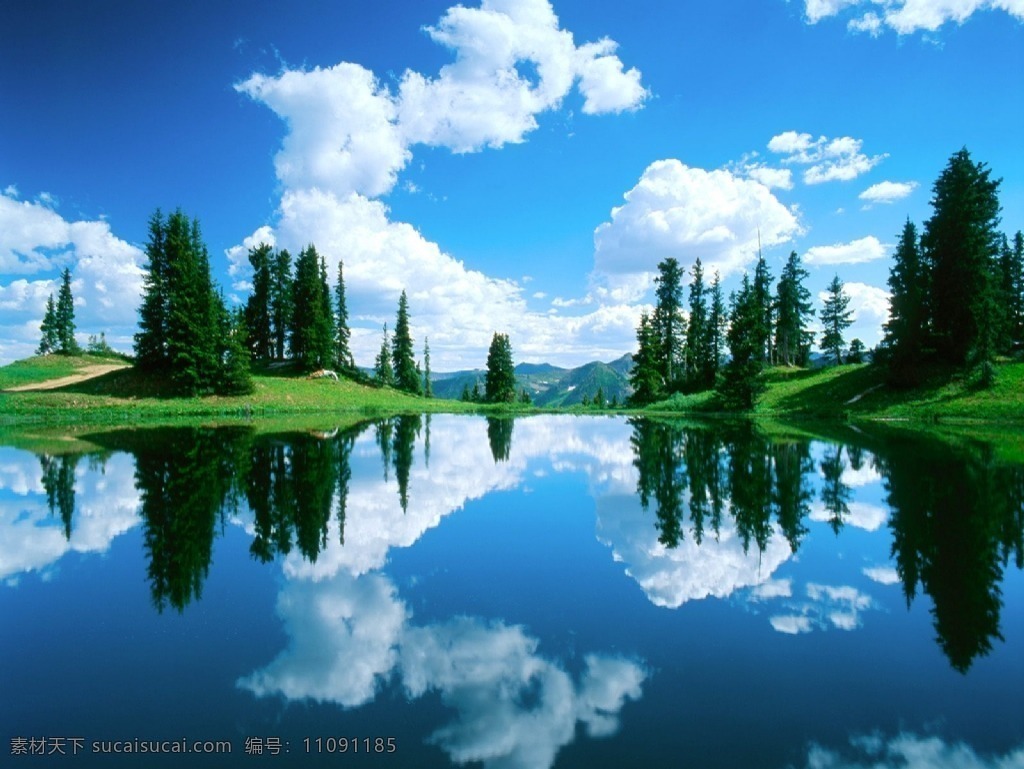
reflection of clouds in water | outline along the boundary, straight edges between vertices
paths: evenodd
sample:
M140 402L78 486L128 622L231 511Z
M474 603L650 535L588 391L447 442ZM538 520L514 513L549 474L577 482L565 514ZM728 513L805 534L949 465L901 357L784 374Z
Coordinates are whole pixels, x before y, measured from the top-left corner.
M859 628L862 624L862 612L876 607L874 601L869 595L862 593L852 586L834 586L810 583L805 587L809 601L785 604L790 613L773 615L769 622L776 631L788 634L808 633L815 629L825 629L831 626L837 629L850 631Z
M90 468L86 459L80 460L76 473L74 523L70 539L66 539L60 518L50 512L41 478L40 460L35 454L3 448L4 459L0 484L20 495L13 498L0 497L0 580L14 580L20 574L33 571L45 572L68 552L105 553L114 539L139 524L140 497L134 486L134 463L130 455L116 454L108 458L102 468Z
M895 568L888 566L878 566L874 567L865 567L862 571L869 579L880 584L887 585L892 585L897 584L901 581L899 575Z
M342 572L320 583L290 582L278 598L278 612L291 639L291 645L266 667L239 681L239 685L259 696L279 693L289 699L310 699L353 707L366 703L374 697L379 681L389 675L397 660L397 648L407 614L405 606L398 598L393 584L384 577L376 574L357 579Z
M559 749L573 740L578 722L595 738L616 732L619 712L626 700L639 698L645 673L638 664L624 659L591 655L578 684L563 668L537 654L538 642L520 627L465 617L425 626L411 626L408 611L389 579L377 573L356 578L341 572L327 581L290 581L281 594L278 607L292 644L267 666L240 680L237 684L259 696L279 694L290 700L311 699L355 708L372 700L380 683L398 674L409 697L416 698L435 690L458 715L452 723L436 731L432 738L457 762L482 761L493 767L544 767L552 765Z
M869 459L861 464L860 468L855 470L851 467L846 467L841 474L840 479L841 483L852 488L858 488L883 481L881 474L875 468Z
M612 548L614 560L625 562L628 574L636 580L653 604L674 609L689 601L711 597L726 598L738 589L767 583L771 576L793 553L777 525L772 524L772 535L763 554L753 542L746 553L732 518L724 517L716 540L712 532L706 532L702 544L698 546L689 534L677 547L671 549L660 543L651 515L643 512L636 497L617 496L597 499L598 539Z
M573 740L577 722L582 723L592 737L610 736L618 729L618 714L627 699L639 699L645 674L637 664L623 659L589 655L580 684L575 684L567 672L536 654L537 640L527 637L522 628L461 617L444 624L409 630L402 647L402 668L406 691L415 698L432 689L440 693L444 702L457 710L458 720L434 733L433 738L458 763L481 761L490 766L513 767L551 767L559 749Z
M888 511L881 506L863 502L853 501L848 504L848 512L842 515L842 523L871 532L876 531L888 521ZM809 516L810 520L818 522L830 522L834 516L820 500L811 504L811 510Z
M879 735L851 738L850 747L837 750L814 744L808 750L806 769L1024 769L1024 745L1019 746L1002 755L980 756L970 747L962 743L950 743L938 737L902 733L886 741Z

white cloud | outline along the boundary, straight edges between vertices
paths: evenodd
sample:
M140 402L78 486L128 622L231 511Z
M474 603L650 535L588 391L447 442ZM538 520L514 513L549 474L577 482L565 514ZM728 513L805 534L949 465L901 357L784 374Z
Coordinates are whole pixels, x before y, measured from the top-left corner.
M848 243L841 243L825 246L817 246L809 248L805 254L804 261L806 265L824 265L857 264L873 261L883 258L887 255L887 248L875 236L868 236Z
M763 165L754 165L746 168L745 171L747 176L762 184L770 189L777 189L790 190L794 187L791 169L783 169L773 168Z
M331 276L342 259L350 301L353 351L358 361L369 362L379 348L380 324L392 318L400 291L408 290L416 340L429 335L434 369L482 365L494 331L509 332L517 358L559 356L567 365L620 354L632 346L638 312L613 295L602 295L603 304L588 315L530 314L519 283L489 277L455 259L408 224L390 221L388 208L377 198L393 189L416 144L446 147L459 153L523 141L541 112L558 107L577 81L589 114L639 108L646 96L637 69L625 70L610 39L576 48L571 33L561 28L548 0L485 0L479 8L452 7L427 34L454 52L454 60L433 77L406 71L394 94L362 66L345 63L326 69L287 71L275 77L254 75L236 88L273 109L290 127L274 165L284 188L276 225L261 229L228 252L235 291L245 291L249 281L248 246L261 239L295 251L312 242L326 258Z
M136 321L136 309L141 298L145 257L140 249L114 236L107 222L100 220L68 221L42 202L17 200L9 187L0 197L0 274L50 274L32 281L22 278L0 285L0 306L4 311L5 331L11 333L16 325L34 329L33 338L38 343L38 325L42 318L47 297L59 288L58 270L68 267L72 274L72 289L75 299L75 322L81 336L106 330L110 340L123 336L130 337ZM31 353L36 345L12 344L9 335L0 355L0 363Z
M811 632L813 628L809 617L801 615L778 615L770 617L769 621L771 625L777 632L792 635Z
M869 187L859 195L859 199L872 203L889 204L906 197L918 186L916 182L896 182L884 181Z
M848 23L848 29L877 35L883 23L901 35L922 31L934 32L950 21L961 25L976 12L988 10L1001 10L1020 20L1024 20L1024 3L1020 0L805 0L807 22L814 24L824 18L835 16L848 7L856 7L860 13L864 8L881 10L881 17L872 9Z
M595 230L595 278L606 283L612 289L626 287L636 294L647 288L659 262L669 256L681 258L686 269L699 257L709 277L716 269L724 277L739 270L756 258L759 232L762 245L768 247L786 242L801 229L796 216L773 196L769 188L754 180L742 178L725 169L709 171L690 167L675 159L655 161L644 172L637 184L624 195L626 203L611 210L611 218Z
M862 151L862 140L846 137L830 139L824 136L814 139L810 134L787 131L772 137L767 146L770 151L784 156L780 162L808 166L803 173L804 182L811 185L832 181L849 181L869 171L881 162L887 155L866 156Z
M936 736L923 736L907 733L902 733L887 740L878 735L850 738L850 748L835 750L814 744L808 750L806 769L1024 769L1024 745L1013 748L1003 755L980 756L969 746L963 743L950 743Z
M356 64L343 62L331 68L306 71L289 70L273 78L258 73L236 86L239 91L267 105L289 125L289 131L275 160L276 175L288 188L317 188L343 196L353 193L376 196L388 193L411 156L395 124L396 108L390 93L379 84L373 73Z
M455 51L455 62L443 67L435 79L410 71L402 77L398 99L398 121L407 142L449 147L456 152L469 152L523 141L526 134L537 128L536 115L559 106L577 80L584 99L583 111L590 115L638 108L647 96L636 69L626 70L614 52L618 44L608 39L576 47L571 33L562 29L548 0L484 0L479 8L453 7L447 11L436 27L426 28L431 38Z
M888 521L888 513L885 508L865 502L853 501L848 504L848 511L842 518L843 524L869 531L876 531ZM818 522L830 522L834 517L833 513L820 502L812 503L809 519Z

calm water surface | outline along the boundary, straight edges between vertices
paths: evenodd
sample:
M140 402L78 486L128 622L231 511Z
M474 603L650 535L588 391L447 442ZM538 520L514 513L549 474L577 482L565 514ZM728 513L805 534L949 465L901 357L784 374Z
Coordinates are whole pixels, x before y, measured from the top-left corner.
M1024 468L993 443L837 428L827 439L773 438L745 425L688 426L618 418L536 417L514 421L454 416L405 416L349 428L264 432L246 427L127 430L90 435L86 453L62 453L56 440L0 450L0 766L73 766L712 767L906 767L1024 768ZM128 751L198 749L221 754L139 755Z

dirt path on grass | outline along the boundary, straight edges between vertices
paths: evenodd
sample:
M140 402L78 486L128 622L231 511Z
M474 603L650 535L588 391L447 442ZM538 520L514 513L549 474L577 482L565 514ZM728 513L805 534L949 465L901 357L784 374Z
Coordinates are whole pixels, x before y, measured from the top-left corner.
M51 390L74 384L104 375L108 373L128 367L127 364L118 363L116 364L100 364L92 365L81 368L75 374L50 380L7 388L3 392L26 392Z

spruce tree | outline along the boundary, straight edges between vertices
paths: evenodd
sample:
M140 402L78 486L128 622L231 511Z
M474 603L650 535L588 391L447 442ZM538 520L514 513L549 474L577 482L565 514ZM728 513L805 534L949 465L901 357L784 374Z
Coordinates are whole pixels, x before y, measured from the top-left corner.
M263 361L273 359L274 351L271 311L272 273L273 250L271 246L262 243L250 249L248 257L253 270L253 290L247 301L245 311L248 345L254 359Z
M984 362L991 356L997 324L995 315L996 285L992 271L999 252L1000 236L997 231L1000 209L997 193L1001 180L993 179L985 163L975 163L965 148L953 155L933 187L933 215L925 224L922 242L931 270L931 323L936 351L939 359L955 365Z
M714 384L714 375L711 362L708 358L707 340L708 334L708 310L701 262L698 257L693 268L693 278L689 288L689 317L687 325L685 346L687 366L687 390L698 391L707 389Z
M828 295L824 302L821 315L821 320L824 327L821 343L822 351L834 355L837 366L842 363L842 351L845 344L843 333L853 322L853 313L848 308L850 300L846 294L841 280L837 274L827 288Z
M431 376L429 339L425 337L423 355L424 362L423 383L423 393L425 398L432 398L433 394Z
M486 400L491 403L513 403L516 398L515 375L511 343L508 334L494 333L487 357L487 369L485 382Z
M637 331L638 350L633 357L633 364L629 375L629 379L633 392L629 399L631 405L642 406L656 401L662 393L658 359L658 342L648 313L643 311Z
M763 308L761 298L745 273L740 291L732 295L729 327L726 337L730 352L730 359L724 368L718 390L728 408L748 410L754 407L757 395L765 388L760 376L763 367L764 339L758 335L764 321Z
M79 353L80 349L75 339L74 304L72 292L70 270L66 267L62 274L61 285L58 292L55 314L57 342L57 352L67 356Z
M288 250L281 250L275 255L271 265L270 311L272 326L272 337L275 357L279 360L284 360L290 332L294 305L293 298L292 260Z
M772 335L774 312L774 306L771 291L773 277L763 256L760 252L755 270L752 288L754 295L754 300L758 309L755 324L751 330L755 335L755 341L761 351L761 357L768 364L772 366L775 362L774 349Z
M682 314L682 270L676 258L668 258L658 264L659 274L655 279L657 300L655 310L651 321L654 334L657 340L657 356L658 372L662 380L664 388L670 392L680 389L685 372L684 350L685 334L685 324Z
M59 347L59 341L57 323L56 307L53 296L51 293L48 299L44 315L41 325L41 338L39 346L36 351L36 355L47 355L56 352Z
M777 287L775 302L775 339L774 343L776 362L781 365L805 365L813 335L807 328L809 320L814 314L811 303L810 292L803 284L809 273L804 269L796 252L792 251L782 272Z
M383 336L380 350L375 360L374 373L375 380L379 386L393 386L395 382L392 364L392 354L389 339L387 324L385 323L383 329Z
M350 348L350 339L351 333L348 323L348 315L345 284L343 270L343 263L339 259L336 289L336 348L335 355L337 368L342 371L351 372L355 369L354 361Z
M301 251L295 263L295 274L292 286L292 311L290 333L291 356L303 369L312 370L331 366L334 359L333 321L330 304L330 292L326 282L326 267L315 247L311 244Z
M709 378L711 386L715 384L721 365L725 343L725 338L728 322L728 314L725 306L721 284L720 275L716 272L711 288L711 300L708 319L705 357L709 365Z
M156 371L167 369L169 362L167 357L166 320L168 309L167 284L168 276L167 255L165 245L166 223L159 208L149 219L149 237L145 249L147 260L142 301L139 312L139 331L134 338L136 364L141 370Z
M414 345L410 330L407 295L403 289L399 299L395 330L392 341L393 362L395 385L400 390L418 395L421 391L421 385L420 374L417 368L414 355Z
M890 292L890 308L889 319L885 326L883 344L890 382L898 386L915 385L918 380L927 338L926 267L921 257L916 227L908 218L904 225L895 251L888 281Z

